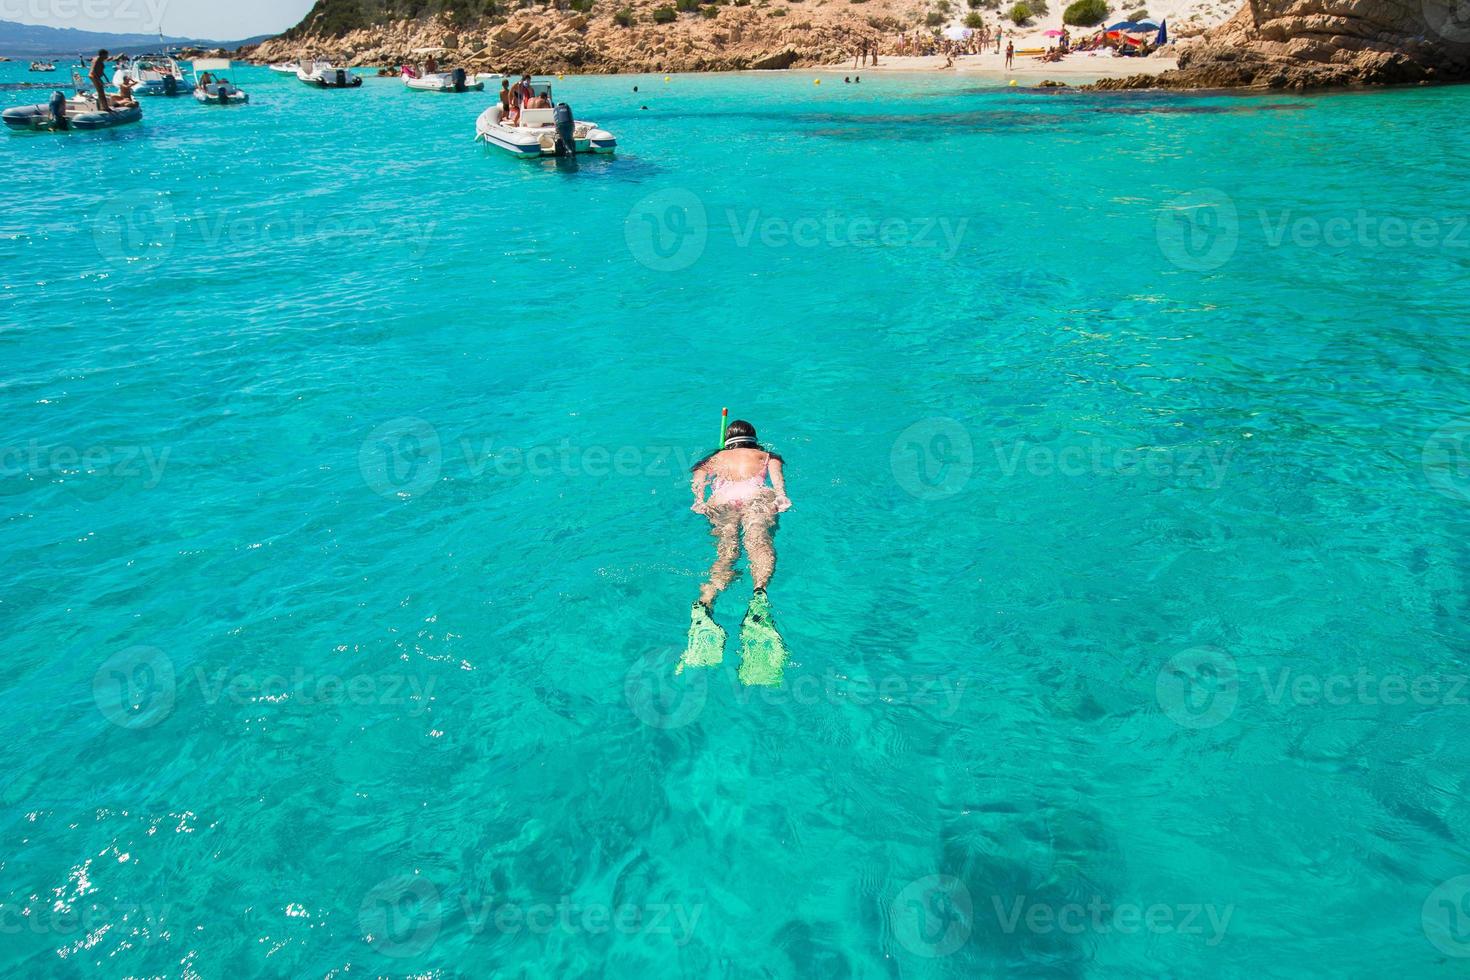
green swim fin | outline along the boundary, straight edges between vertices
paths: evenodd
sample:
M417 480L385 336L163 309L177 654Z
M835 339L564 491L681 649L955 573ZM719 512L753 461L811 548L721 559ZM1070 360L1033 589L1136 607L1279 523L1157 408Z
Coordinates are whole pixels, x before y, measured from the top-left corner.
M783 668L789 657L784 641L776 628L767 595L764 590L757 590L753 595L741 627L741 662L738 672L739 680L746 685L777 686L782 682Z
M692 609L687 648L676 669L676 676L687 667L711 667L719 665L723 659L726 632L711 617L709 608L700 602L695 602Z

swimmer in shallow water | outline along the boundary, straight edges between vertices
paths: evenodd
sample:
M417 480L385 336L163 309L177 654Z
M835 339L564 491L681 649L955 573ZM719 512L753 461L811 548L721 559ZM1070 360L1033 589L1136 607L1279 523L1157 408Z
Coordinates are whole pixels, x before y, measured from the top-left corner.
M712 620L714 600L733 580L743 538L755 589L741 630L742 648L741 680L748 684L778 684L787 653L773 622L766 590L775 568L776 558L773 539L779 514L792 507L784 485L784 462L780 456L761 447L751 423L735 419L726 429L723 447L694 465L691 485L694 501L691 510L707 517L716 543L716 557L693 608L688 648L680 666L713 666L722 661L725 631Z

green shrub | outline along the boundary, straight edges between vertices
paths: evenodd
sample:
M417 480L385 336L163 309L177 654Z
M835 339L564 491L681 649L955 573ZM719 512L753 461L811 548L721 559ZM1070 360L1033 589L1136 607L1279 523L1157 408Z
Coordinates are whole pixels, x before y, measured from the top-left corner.
M699 8L699 0L676 0L676 8L678 12L697 12Z
M769 11L768 16L771 18L784 17L788 14L786 8L776 8Z
M713 19L719 15L719 8L713 5L702 7L700 12L703 17L707 19Z
M591 11L594 5L595 0L569 0L569 7L574 11L581 13L586 13Z
M925 25L931 28L940 27L945 21L944 15L935 12L930 12L925 18Z
M965 18L964 25L967 28L977 30L984 27L984 19L979 13L971 11Z
M677 19L677 13L673 7L665 6L653 9L651 16L654 23L659 24L665 24L673 22Z
M621 27L631 27L634 22L634 15L631 9L627 8L623 8L614 13L614 23Z
M1148 19L1148 12L1146 8L1141 8L1131 13L1127 16L1128 20L1136 22Z
M1025 25L1032 17L1032 9L1025 0L1021 0L1013 5L1008 12L1007 16L1015 25L1020 26Z
M1108 8L1106 0L1076 0L1064 9L1063 24L1084 27L1090 27L1101 23L1108 17Z

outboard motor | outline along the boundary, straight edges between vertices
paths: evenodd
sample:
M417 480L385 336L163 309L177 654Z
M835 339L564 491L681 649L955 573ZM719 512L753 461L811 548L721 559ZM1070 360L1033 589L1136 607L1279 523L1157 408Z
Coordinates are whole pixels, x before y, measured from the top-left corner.
M453 88L455 92L461 93L466 90L466 73L464 68L460 67L453 70L452 76Z
M336 84L340 87L345 87L347 83L346 76L346 71L343 69L336 69Z
M175 96L178 92L178 81L176 77L171 74L164 75L164 91L167 96Z
M574 116L572 111L567 103L561 102L554 108L553 121L558 137L556 148L556 156L575 156Z
M67 107L67 97L62 91L58 90L53 92L49 100L49 108L53 125L57 129L63 130L68 128L66 113Z

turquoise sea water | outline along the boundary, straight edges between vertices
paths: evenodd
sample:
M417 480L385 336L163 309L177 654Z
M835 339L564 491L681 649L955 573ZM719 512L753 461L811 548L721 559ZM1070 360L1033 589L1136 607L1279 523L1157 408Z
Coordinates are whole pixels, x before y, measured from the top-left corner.
M331 94L248 68L249 108L149 100L143 125L98 135L6 136L0 223L0 514L3 518L0 786L0 967L10 976L652 976L809 977L1461 975L1470 949L1469 684L1467 262L1465 88L1297 98L1041 95L970 79L791 75L566 79L557 93L621 139L615 159L521 162L470 142L485 96L407 94L392 80ZM786 456L793 509L782 519L772 605L795 655L780 689L743 689L735 678L747 576L715 608L732 637L724 670L671 676L711 541L688 507L687 462L710 447L724 405ZM48 94L6 90L7 106Z

